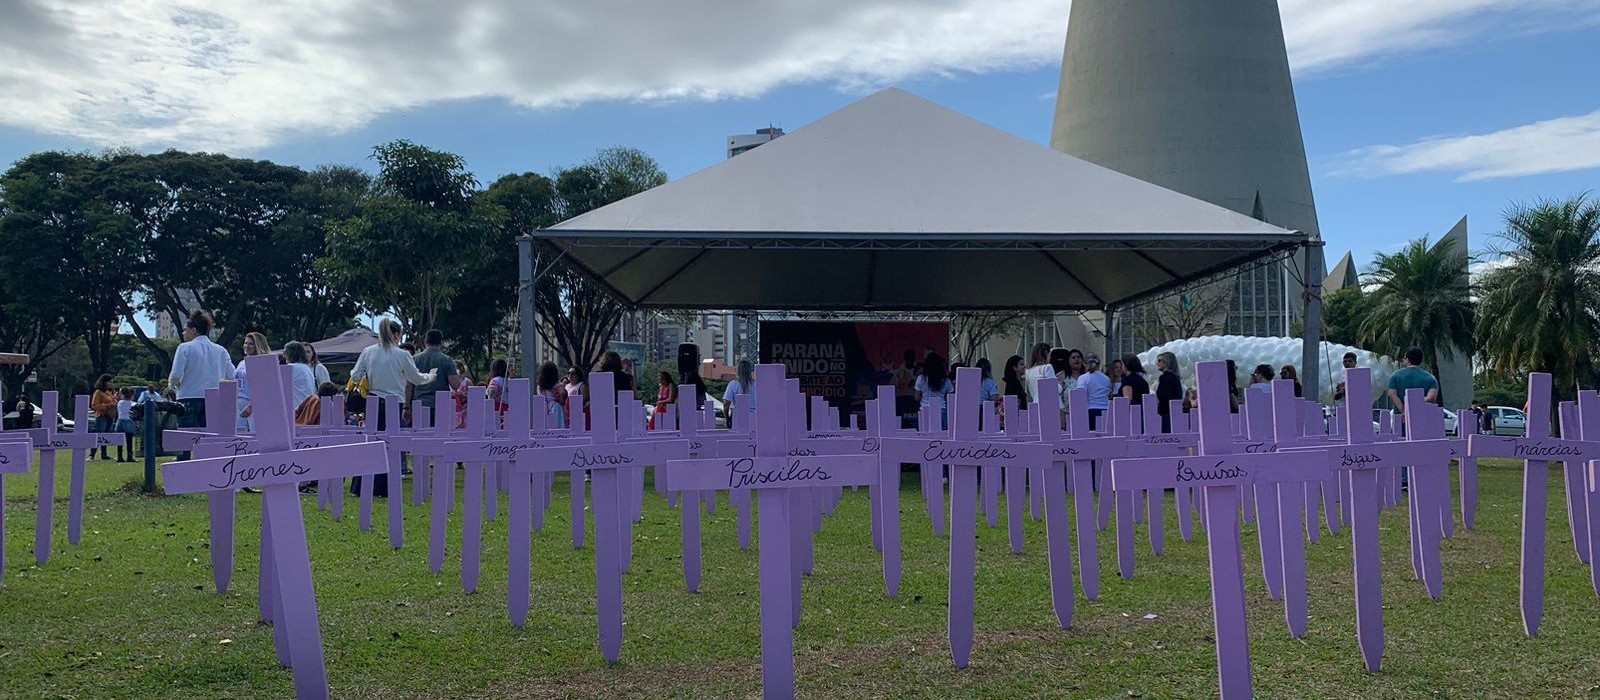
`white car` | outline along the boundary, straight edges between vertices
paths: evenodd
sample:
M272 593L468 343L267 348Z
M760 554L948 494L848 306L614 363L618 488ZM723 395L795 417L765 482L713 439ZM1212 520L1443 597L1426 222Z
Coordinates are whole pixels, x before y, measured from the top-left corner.
M1456 437L1459 433L1459 419L1457 413L1448 409L1442 409L1446 435L1450 437Z
M1493 435L1520 436L1525 435L1527 428L1527 415L1520 409L1502 406L1491 406L1487 409L1491 422Z

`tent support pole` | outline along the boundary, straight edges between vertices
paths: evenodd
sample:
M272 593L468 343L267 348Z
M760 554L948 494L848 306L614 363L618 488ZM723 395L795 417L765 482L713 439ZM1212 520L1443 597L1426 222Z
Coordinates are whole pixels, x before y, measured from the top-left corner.
M1318 237L1309 237L1304 244L1303 299L1304 306L1303 323L1303 351L1300 376L1305 395L1314 399L1320 396L1321 376L1322 305L1323 253L1324 244Z
M1115 321L1114 317L1115 311L1108 305L1104 310L1104 345L1102 365L1109 371L1110 366L1117 358L1114 353L1115 343L1114 337Z
M522 377L537 377L536 369L542 364L542 351L537 332L537 314L534 293L534 249L532 237L524 235L517 239L519 265L518 310L521 348L520 369Z

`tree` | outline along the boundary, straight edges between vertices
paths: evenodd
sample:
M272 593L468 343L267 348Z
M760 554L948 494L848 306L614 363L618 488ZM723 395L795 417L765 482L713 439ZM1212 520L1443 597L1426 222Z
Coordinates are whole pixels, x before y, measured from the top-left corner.
M326 255L326 240L333 224L356 216L374 188L373 178L363 171L347 166L323 166L312 171L289 193L293 206L290 215L272 231L277 252L285 256L281 266L284 273L277 279L269 301L255 311L256 326L279 345L291 339L316 341L349 328L360 307L353 293L317 271L317 262Z
M626 311L618 302L574 270L559 263L536 261L535 306L543 322L538 328L539 335L554 347L564 363L576 367L591 367L598 361L607 341ZM636 149L618 147L602 150L585 163L559 172L554 179L556 199L553 206L554 216L564 220L665 183L668 177L654 160Z
M1161 345L1171 340L1197 337L1213 333L1218 329L1225 328L1233 305L1235 285L1231 280L1193 288L1183 293L1154 300L1145 311L1147 322L1136 325L1134 331L1141 344L1152 346Z
M143 344L164 366L171 364L167 352L144 333L138 322L138 312L165 313L181 322L194 309L206 309L214 315L221 331L217 342L227 346L242 333L253 330L254 315L279 303L279 292L304 270L304 257L275 238L275 233L296 210L291 193L306 178L302 170L269 162L231 158L226 155L169 151L159 154L116 153L108 156L96 188L117 228L130 243L118 269L130 279L138 307L125 298L119 302L123 316Z
M1330 343L1359 347L1362 340L1361 325L1370 314L1373 306L1371 298L1358 288L1352 287L1334 292L1325 296L1323 302L1323 328L1324 339Z
M1038 320L1038 313L1019 311L994 311L990 312L969 312L953 314L949 325L950 343L955 359L971 364L984 355L984 350L989 340L997 336L1003 337L1020 334L1025 327Z
M1441 359L1453 358L1457 352L1470 352L1473 345L1473 310L1470 281L1464 256L1456 251L1452 239L1444 239L1430 247L1424 237L1410 242L1398 253L1377 255L1370 271L1363 279L1363 285L1376 288L1371 293L1371 310L1360 326L1362 340L1381 351L1398 354L1413 346L1421 348L1428 368L1437 376Z
M6 368L4 378L9 391L19 390L24 379L78 339L86 339L85 373L104 372L109 364L110 340L118 328L119 304L127 300L126 282L118 267L128 245L97 193L96 181L104 160L90 155L42 151L22 159L0 178L0 293L0 347L28 354L31 361L26 366Z
M1482 358L1493 373L1507 378L1531 371L1551 373L1558 391L1567 392L1582 381L1593 381L1596 368L1600 365L1600 203L1582 195L1563 201L1542 200L1530 205L1514 205L1508 210L1495 252L1502 262L1481 279L1478 324Z
M484 366L504 328L506 319L514 315L518 298L518 277L517 240L520 236L556 223L558 200L553 179L534 173L503 175L480 196L501 213L499 224L492 232L483 255L470 263L470 269L458 286L456 298L450 313L444 316L437 325L452 344L452 353L472 366Z
M327 240L327 254L317 267L336 285L354 294L368 309L380 312L392 311L410 329L421 330L433 327L443 310L449 309L467 267L462 263L482 257L500 214L476 195L477 183L459 156L399 140L374 147L374 157L379 163L378 193L359 204L359 215L332 224Z

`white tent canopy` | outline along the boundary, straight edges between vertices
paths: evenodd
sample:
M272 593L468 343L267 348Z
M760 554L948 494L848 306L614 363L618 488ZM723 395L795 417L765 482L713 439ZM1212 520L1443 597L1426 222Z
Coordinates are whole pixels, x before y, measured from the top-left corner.
M1000 131L898 89L886 89L743 155L533 234L535 242L633 306L661 308L851 310L1107 309L1265 258L1288 254L1308 237L1106 169Z

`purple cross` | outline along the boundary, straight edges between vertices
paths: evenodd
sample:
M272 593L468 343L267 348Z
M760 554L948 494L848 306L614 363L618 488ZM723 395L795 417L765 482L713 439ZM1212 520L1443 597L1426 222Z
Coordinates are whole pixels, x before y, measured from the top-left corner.
M1587 481L1584 472L1588 466L1583 461L1563 462L1563 471L1568 522L1576 553L1581 563L1586 565L1590 563L1588 536L1589 528L1589 514L1585 492ZM1582 441L1582 429L1577 402L1561 402L1559 409L1561 438Z
M246 358L247 371L261 383L253 397L258 453L168 463L162 467L166 491L175 494L237 489L250 486L263 488L263 529L270 529L269 550L263 550L263 565L271 564L274 586L272 606L280 660L287 658L295 676L296 697L300 700L323 700L329 695L298 485L303 481L378 473L385 468L386 448L382 443L365 443L300 450L293 449L290 415L275 357L266 355Z
M792 511L793 502L786 497L791 490L882 483L878 457L866 453L846 456L789 456L792 406L786 399L783 365L762 365L755 368L756 394L767 397L755 413L756 455L708 460L669 460L665 471L669 489L680 491L722 490L756 492L761 512L759 557L764 698L794 698L793 628L797 606L792 597L798 595L792 551L794 528L806 528L808 513Z
M1380 492L1387 472L1409 465L1415 465L1419 474L1433 473L1433 468L1448 465L1449 443L1442 439L1442 418L1439 424L1439 439L1427 439L1427 410L1438 411L1437 407L1427 406L1420 394L1407 396L1408 409L1416 412L1418 429L1411 442L1376 442L1370 418L1360 408L1344 411L1346 443L1287 449L1284 453L1325 452L1333 457L1335 470L1349 472L1352 545L1358 642L1366 669L1376 673L1381 667L1384 642L1378 517ZM1350 407L1371 406L1372 392L1370 368L1354 368L1346 372L1347 401ZM1432 552L1427 558L1435 563L1422 567L1431 595L1439 591L1437 556L1437 530L1429 541L1424 533L1413 529L1414 551L1418 554ZM1420 492L1412 498L1432 505L1426 494L1430 489L1419 480L1413 480L1413 488Z
M1529 377L1526 437L1510 437L1487 435L1471 435L1468 442L1468 454L1477 457L1497 457L1524 460L1524 492L1522 513L1521 606L1525 631L1528 636L1536 636L1542 619L1544 604L1546 529L1549 462L1584 463L1600 459L1600 441L1592 442L1585 431L1584 440L1550 438L1552 377L1545 373L1531 373Z
M1087 409L1087 390L1076 389L1069 396L1068 433L1063 435L1058 422L1044 421L1040 424L1041 440L1050 446L1052 453L1052 465L1064 463L1069 470L1075 504L1079 576L1086 599L1097 600L1100 586L1095 516L1092 461L1128 456L1130 445L1126 439L1113 436L1097 436L1089 431ZM1060 412L1055 407L1057 394L1053 389L1041 391L1039 409L1044 416ZM1055 547L1052 543L1050 550L1053 585L1056 578ZM1059 600L1056 606L1059 618L1062 604ZM1043 493L1048 500L1051 489L1046 489ZM1047 378L1040 381L1055 383L1054 379ZM1065 575L1070 582L1070 572Z
M35 548L36 565L42 566L48 562L51 554L53 524L55 453L59 448L55 446L59 408L59 392L47 391L42 394L40 418L41 426L33 440L40 452L38 479Z
M4 505L5 501L4 490L4 476L8 474L25 474L29 471L33 448L32 438L21 431L14 432L0 432L0 543L5 542ZM4 547L0 545L0 581L4 580L6 564Z
M448 528L449 515L454 506L454 490L455 476L454 463L443 459L445 448L452 440L454 424L453 404L447 391L435 392L434 414L432 424L432 435L415 431L408 435L392 435L385 438L411 453L414 463L435 460L430 469L431 485L429 520L429 568L435 574L442 572ZM419 472L413 472L413 492L426 488Z
M591 426L587 445L531 448L517 452L513 474L538 474L563 471L580 475L586 472L590 475L593 491L592 500L595 513L596 593L600 647L608 662L614 663L619 659L622 637L622 604L621 575L624 570L624 520L630 517L622 500L625 492L621 480L624 472L687 457L688 443L683 440L665 440L624 443L620 441L618 402L613 376L609 373L593 373L588 384ZM514 510L528 506L514 502L521 499L520 489L513 489ZM634 410L635 404L625 399L622 403L624 411ZM514 617L519 606L515 601L511 607ZM632 421L633 417L623 415L620 420Z
M1251 697L1251 686L1240 539L1239 513L1241 488L1263 483L1290 483L1321 479L1330 467L1328 453L1280 454L1233 454L1230 407L1226 384L1226 363L1217 362L1199 363L1200 438L1199 455L1112 460L1112 488L1117 491L1203 486L1205 497L1205 527L1208 541L1220 690L1223 700Z
M957 375L955 394L951 398L951 418L952 438L886 438L881 441L881 456L895 464L907 462L949 466L951 477L950 515L950 571L948 632L955 667L966 668L971 653L974 624L976 511L978 470L986 465L1025 469L1052 463L1051 447L1044 443L1018 443L983 439L978 430L980 369L962 368ZM1053 416L1047 416L1044 422L1057 419Z
M75 396L74 415L79 417L76 429L72 432L51 432L48 438L50 449L67 449L72 451L69 497L68 542L75 545L81 541L82 532L87 458L95 449L106 446L123 446L123 437L122 433L89 433L89 397L85 395ZM51 420L49 424L52 431L56 421Z
M1584 540L1588 550L1592 584L1596 593L1600 596L1600 566L1595 565L1600 549L1600 487L1597 471L1600 467L1600 460L1591 460L1582 468L1583 480L1583 506L1588 515L1587 522L1588 528ZM1580 391L1577 395L1579 438L1588 443L1600 443L1600 392Z

